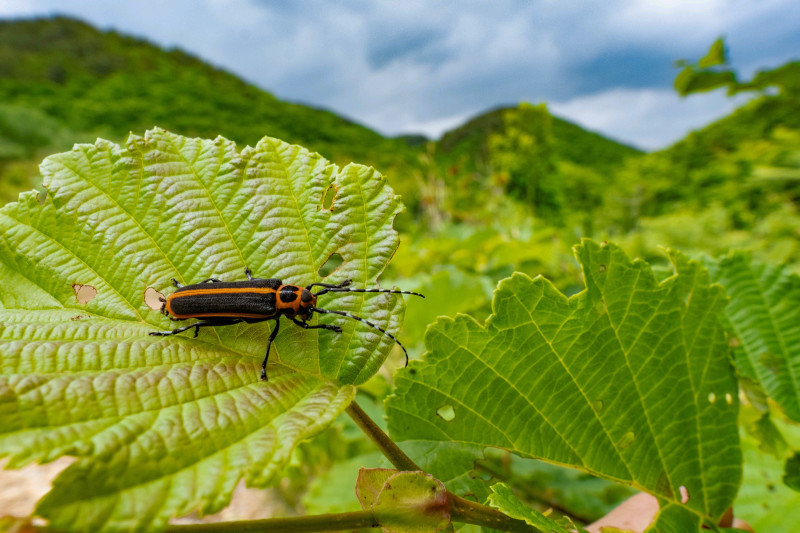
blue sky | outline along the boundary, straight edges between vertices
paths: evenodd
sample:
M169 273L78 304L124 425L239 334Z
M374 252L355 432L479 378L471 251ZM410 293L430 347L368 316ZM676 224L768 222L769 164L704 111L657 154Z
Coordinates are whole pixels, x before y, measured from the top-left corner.
M726 35L733 66L744 75L800 57L800 13L795 0L606 0L584 1L560 0L403 0L282 1L278 0L188 0L117 2L94 0L0 0L0 17L5 18L59 13L78 17L101 28L139 36L166 47L178 47L232 72L284 99L327 108L388 135L421 132L434 137L489 108L523 101L548 103L551 112L619 140L648 149L665 147L688 132L726 114L743 100L728 100L721 91L680 100L671 89L676 58L698 59L717 36Z

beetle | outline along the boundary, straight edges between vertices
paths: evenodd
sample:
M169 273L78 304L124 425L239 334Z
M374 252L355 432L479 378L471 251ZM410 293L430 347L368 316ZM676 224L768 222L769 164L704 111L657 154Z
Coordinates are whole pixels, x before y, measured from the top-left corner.
M314 313L339 315L357 320L379 331L393 340L403 349L408 364L408 352L397 338L380 327L360 317L343 311L317 308L317 297L330 292L350 292L407 294L425 297L419 293L397 290L348 288L352 281L348 279L338 284L312 283L303 288L295 285L284 285L281 279L254 278L249 268L244 268L247 280L228 282L215 278L210 278L191 285L183 285L173 278L172 283L177 289L165 298L161 297L161 313L175 321L197 318L197 322L168 331L155 331L148 334L155 336L175 335L195 327L194 337L197 337L202 327L230 325L243 322L252 324L274 319L275 325L268 339L266 351L262 364L261 381L267 381L266 367L271 346L278 333L281 317L285 316L303 329L322 329L340 333L341 327L327 324L313 325L307 324ZM311 292L312 287L323 287L318 292Z

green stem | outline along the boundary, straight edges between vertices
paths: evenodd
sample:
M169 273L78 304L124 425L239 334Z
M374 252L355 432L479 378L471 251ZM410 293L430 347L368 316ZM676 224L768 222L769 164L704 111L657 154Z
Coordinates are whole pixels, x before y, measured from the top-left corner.
M346 409L347 413L364 432L376 445L379 449L396 468L402 471L421 471L422 469L409 458L397 445L360 407L354 400Z
M350 530L380 527L372 511L355 512L281 518L273 518L258 520L224 522L180 525L170 525L165 529L165 533L215 533L246 532L266 532L305 533L329 531Z
M448 491L447 496L449 510L452 521L473 524L514 533L535 533L540 531L521 520L514 519L497 510L487 506L464 499ZM376 423L353 401L346 410L348 414L376 445L380 450L398 470L413 471L422 471Z

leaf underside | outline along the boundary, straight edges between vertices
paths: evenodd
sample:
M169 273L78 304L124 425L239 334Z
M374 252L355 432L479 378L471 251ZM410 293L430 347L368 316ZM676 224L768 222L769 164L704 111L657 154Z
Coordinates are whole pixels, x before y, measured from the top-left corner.
M519 454L573 467L650 492L664 502L659 520L697 524L718 518L733 501L742 475L736 422L738 403L736 382L727 357L727 340L717 317L727 302L721 287L709 284L708 273L697 263L677 254L670 255L676 274L659 284L646 262L630 260L618 247L585 241L575 249L586 280L587 289L568 299L546 280L518 274L500 283L494 294L493 314L483 326L465 315L440 320L430 327L426 336L427 356L398 374L396 393L386 401L390 434L395 438L461 443L470 447L499 447Z
M273 322L202 329L196 340L190 332L170 337L151 337L148 333L178 326L144 303L148 287L169 294L171 277L187 285L212 277L228 281L243 279L246 265L257 276L303 285L321 280L317 272L334 252L344 261L325 281L335 283L350 278L355 287L372 287L399 243L391 222L402 207L383 178L372 169L352 164L341 169L308 150L268 138L239 152L232 141L191 139L153 129L143 137L131 136L124 147L102 140L47 158L41 166L48 195L41 205L33 192L0 210L0 456L9 455L13 466L49 461L66 454L80 457L57 481L36 512L63 530L153 530L164 526L170 517L196 510L213 513L226 505L237 481L244 477L250 485L266 485L286 461L294 446L326 426L350 403L356 386L376 373L394 343L357 321L326 315L321 321L341 325L343 333L297 328L286 320L271 350L268 383L259 382L260 365ZM402 318L402 300L393 294L327 294L317 304L363 316L390 331L396 331ZM329 189L336 191L332 204L322 202Z

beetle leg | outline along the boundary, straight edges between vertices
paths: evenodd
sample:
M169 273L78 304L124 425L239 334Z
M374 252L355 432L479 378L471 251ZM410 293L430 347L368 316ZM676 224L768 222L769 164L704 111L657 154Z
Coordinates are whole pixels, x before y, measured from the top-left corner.
M271 345L278 333L280 322L280 315L274 319L275 321L275 326L270 335L268 341L268 343L264 359L262 363L261 381L268 381L266 371L266 367L268 360Z
M149 333L149 335L156 336L166 336L175 335L188 330L192 328L196 328L194 337L198 336L200 327L227 325L238 323L242 319L231 318L233 319L226 319L204 320L174 329L171 331L154 331Z
M314 326L307 324L307 322L299 320L294 317L289 317L293 322L304 329L323 329L341 333L342 331L341 327L334 325L316 325Z
M198 283L216 282L221 282L221 280L216 278L209 278L200 282Z
M171 281L174 286L178 288L182 287L183 285L176 280L175 278L171 278Z
M249 267L245 267L245 274L249 282L253 280L251 269L250 271Z

